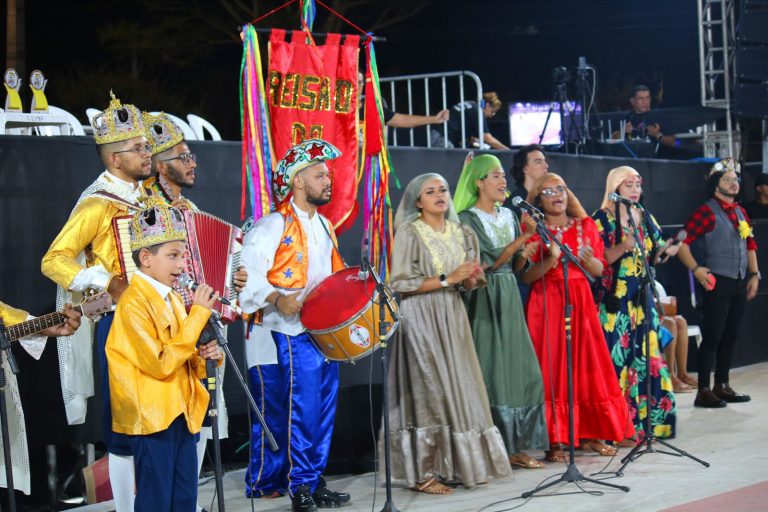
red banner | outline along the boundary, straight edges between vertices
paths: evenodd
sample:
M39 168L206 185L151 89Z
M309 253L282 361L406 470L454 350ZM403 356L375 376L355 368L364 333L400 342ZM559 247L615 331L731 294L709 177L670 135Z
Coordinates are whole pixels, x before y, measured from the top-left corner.
M269 71L266 83L274 150L276 158L282 158L291 147L306 139L317 138L330 142L342 152L342 156L327 163L332 179L332 201L320 209L321 213L330 219L338 231L351 224L356 213L358 145L358 110L357 77L359 46L359 36L346 36L343 45L339 34L329 34L324 45L314 46L306 41L306 35L299 31L294 31L290 42L285 41L285 31L272 29L269 47Z

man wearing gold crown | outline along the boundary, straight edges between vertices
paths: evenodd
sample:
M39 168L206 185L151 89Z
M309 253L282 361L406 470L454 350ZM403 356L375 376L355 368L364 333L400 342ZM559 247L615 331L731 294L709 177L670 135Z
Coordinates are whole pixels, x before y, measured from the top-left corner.
M7 358L3 356L2 367L5 377L5 399L8 405L8 430L14 488L29 495L31 491L31 483L25 421L16 376L11 370ZM65 323L43 330L38 334L17 339L20 344L28 354L38 361L42 355L48 337L67 336L73 334L80 324L81 315L67 303L62 312L65 318ZM26 312L12 307L0 301L0 321L7 329L33 318ZM7 487L4 453L0 448L0 486Z
M144 111L143 119L147 133L147 138L152 147L152 176L142 182L147 196L159 198L174 206L196 211L200 209L190 200L182 195L182 189L194 187L197 164L195 154L191 152L185 140L182 130L164 112L156 115ZM218 413L217 414L220 439L228 438L228 418L222 386L216 385ZM201 468L208 440L212 439L212 431L210 426L204 425L197 442L198 472ZM247 282L247 273L242 267L233 274L235 289L238 293ZM218 379L223 381L223 367ZM205 510L198 505L198 512Z
M58 284L57 308L71 301L71 293L107 290L117 303L128 284L122 275L112 222L113 218L133 213L139 209L143 196L140 181L149 177L151 170L151 149L147 141L140 111L134 105L123 105L113 96L108 108L93 119L94 136L98 152L106 169L81 195L69 218L42 259L42 273ZM132 511L134 494L133 463L130 448L124 436L112 432L111 410L109 404L109 385L104 348L112 321L113 315L108 313L95 326L96 349L101 372L100 381L103 397L103 417L104 437L109 453L109 475L117 512ZM85 422L86 399L94 394L90 323L85 321L86 328L79 329L73 337L59 337L58 344L62 389L67 419L71 425Z
M197 459L194 436L199 432L208 407L209 395L200 380L206 376L206 359L221 361L223 357L215 339L197 346L218 296L209 285L200 284L194 292L191 308L187 316L181 296L172 288L185 269L186 231L183 215L179 210L153 199L147 208L134 214L129 226L131 255L138 268L117 307L106 345L112 409L112 430L127 437L134 458L136 485L135 512L190 512L195 510L197 499Z
M182 131L166 114L162 113L156 115L144 111L143 119L147 132L147 138L152 146L152 176L143 182L147 195L161 197L174 206L195 210L199 209L190 200L182 195L183 188L190 188L194 186L196 169L196 156L187 145Z
M276 211L260 219L246 235L242 257L250 278L239 297L242 309L250 314L262 310L263 322L250 331L246 348L251 384L258 403L265 403L263 414L281 449L275 454L265 446L259 425L254 427L251 440L251 455L246 479L248 495L274 495L287 489L292 498L292 511L307 512L326 507L337 507L350 500L349 494L330 492L321 476L328 459L338 388L338 363L327 361L314 345L303 328L299 316L305 294L323 279L344 267L330 222L318 213L317 209L331 200L331 181L326 161L340 156L339 150L326 141L311 139L291 148L278 164L273 177L273 188Z
M729 372L734 348L747 302L756 295L761 274L758 269L756 251L757 247L747 213L736 201L741 183L740 165L733 158L726 158L715 164L710 171L707 180L707 192L710 198L694 212L684 227L687 235L678 253L680 260L691 272L704 289L702 310L703 316L701 345L698 354L698 392L694 402L695 407L712 408L726 407L727 403L750 402L750 396L735 392L729 385ZM703 259L697 262L689 246L697 240L703 247ZM710 388L710 372L714 369L715 388Z

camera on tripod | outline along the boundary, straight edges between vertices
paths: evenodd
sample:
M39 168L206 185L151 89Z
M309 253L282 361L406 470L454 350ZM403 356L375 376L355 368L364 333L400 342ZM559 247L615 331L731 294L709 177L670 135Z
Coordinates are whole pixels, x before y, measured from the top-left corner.
M572 80L572 75L570 71L564 66L560 66L553 68L551 75L552 77L552 83L553 87L556 87L565 85Z

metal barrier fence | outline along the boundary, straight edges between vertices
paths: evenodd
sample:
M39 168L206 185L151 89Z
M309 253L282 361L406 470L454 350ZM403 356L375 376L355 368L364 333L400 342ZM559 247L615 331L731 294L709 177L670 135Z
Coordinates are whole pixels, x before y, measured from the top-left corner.
M483 92L481 80L476 74L470 71L455 71L449 72L409 75L380 78L382 98L386 98L392 111L411 115L431 115L430 111L436 112L449 108L451 116L461 115L461 147L465 148L467 140L465 110L450 108L456 104L464 104L467 98L472 98L481 106ZM431 133L433 129L429 124L421 128L408 128L409 134L408 143L399 144L397 130L392 131L389 146L415 146L415 130L423 129L426 136L426 147L433 147ZM482 108L477 108L478 138L483 142L483 117ZM452 147L448 135L448 123L443 123L442 130L443 145L435 147ZM465 78L474 83L476 95L472 96L465 95ZM425 106L424 114L414 112L414 103ZM404 101L408 110L401 112ZM435 97L439 98L438 103L431 100ZM439 108L431 108L436 104Z

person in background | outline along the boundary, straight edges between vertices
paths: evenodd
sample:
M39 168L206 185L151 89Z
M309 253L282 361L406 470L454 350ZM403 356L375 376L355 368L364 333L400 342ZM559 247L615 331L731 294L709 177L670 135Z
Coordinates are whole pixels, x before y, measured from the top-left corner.
M657 279L656 288L662 304L665 310L665 314L661 319L661 327L669 333L669 340L664 348L664 357L669 369L674 393L688 393L697 388L698 382L694 377L687 373L688 345L689 343L688 324L685 318L676 312L676 300L673 304L674 297L668 296L665 289Z
M489 129L487 120L495 116L500 109L502 104L496 92L485 92L480 103L473 101L466 101L457 104L452 107L453 114L448 121L448 137L455 147L462 147L465 140L468 147L482 147L482 142L494 149L510 149L491 134ZM482 122L483 140L480 142L480 128L478 124L478 110L482 110ZM464 137L462 140L462 117L464 121Z
M657 117L651 110L651 96L649 87L645 85L639 84L632 89L632 94L629 100L632 109L625 117L626 122L625 136L629 138L638 138L643 139L648 138L655 142L668 146L675 146L676 141L674 135L666 135L662 133L662 129Z
M516 197L526 200L529 191L533 183L542 176L547 173L549 166L543 146L536 144L532 144L520 148L515 154L513 158L513 163L511 171L515 186L511 191L504 205L508 207L520 218L521 214L521 210L510 203Z
M755 181L755 187L757 194L756 199L744 205L744 207L750 219L768 219L768 174L764 173L757 174Z

